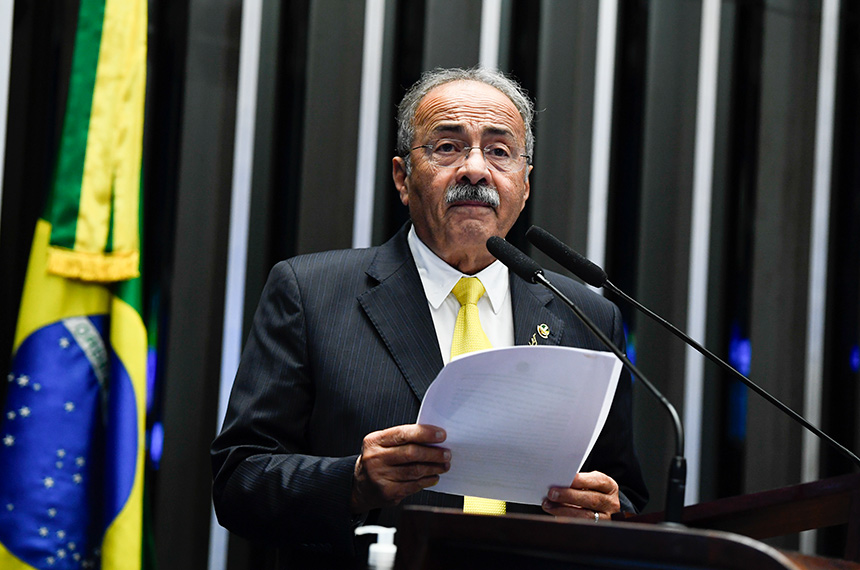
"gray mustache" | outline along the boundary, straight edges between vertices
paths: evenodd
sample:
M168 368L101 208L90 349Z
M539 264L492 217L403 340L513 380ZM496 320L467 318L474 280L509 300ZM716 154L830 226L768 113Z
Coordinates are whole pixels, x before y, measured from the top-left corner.
M447 188L445 199L448 204L463 201L478 201L489 205L494 208L498 207L500 203L499 195L495 188L487 185L474 185L462 183L458 183Z

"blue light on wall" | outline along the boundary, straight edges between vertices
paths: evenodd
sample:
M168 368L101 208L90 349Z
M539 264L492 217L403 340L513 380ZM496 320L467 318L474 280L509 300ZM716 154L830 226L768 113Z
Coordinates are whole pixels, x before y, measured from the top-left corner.
M745 376L749 376L751 363L751 344L749 339L745 338L739 338L734 332L729 345L729 363Z
M856 345L852 349L850 357L851 369L856 374L860 369L860 346Z
M164 436L163 425L160 421L153 424L150 434L150 444L149 449L150 453L150 457L153 467L158 470L163 451Z
M747 408L747 399L748 393L745 385L739 381L733 380L729 389L728 402L728 434L731 439L744 440L746 432ZM729 346L729 363L744 376L749 376L751 364L751 343L749 338L743 338L740 334L739 328L735 324L732 328Z
M626 355L632 364L636 365L636 358L635 335L630 332L626 323L624 323L623 327L625 335L626 341Z
M147 414L151 413L156 389L156 375L158 363L158 357L156 348L154 346L150 346L147 355L147 399L146 404Z

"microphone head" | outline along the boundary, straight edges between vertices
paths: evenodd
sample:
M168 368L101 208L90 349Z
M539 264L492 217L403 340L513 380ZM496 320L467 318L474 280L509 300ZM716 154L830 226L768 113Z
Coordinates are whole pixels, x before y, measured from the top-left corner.
M588 284L595 287L602 287L608 279L607 275L603 269L569 247L545 230L536 226L531 226L526 232L526 237L531 243L558 263Z
M492 236L487 241L487 248L489 252L522 279L530 283L535 283L537 274L543 274L540 265L517 248L505 240L497 236Z

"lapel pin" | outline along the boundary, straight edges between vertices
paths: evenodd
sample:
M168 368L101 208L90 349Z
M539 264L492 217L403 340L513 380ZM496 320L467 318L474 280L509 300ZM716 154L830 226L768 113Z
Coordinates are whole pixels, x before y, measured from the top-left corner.
M540 336L544 339L547 339L550 333L550 329L549 328L546 324L543 323L537 326L537 331Z

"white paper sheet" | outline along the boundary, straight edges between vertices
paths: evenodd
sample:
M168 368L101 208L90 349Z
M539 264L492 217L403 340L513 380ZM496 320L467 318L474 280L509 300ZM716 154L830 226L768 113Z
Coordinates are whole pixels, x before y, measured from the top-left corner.
M476 496L527 504L540 504L550 486L568 486L579 470L601 431L610 407L622 366L621 362L611 353L557 346L518 346L470 353L454 360L443 368L426 393L418 417L418 423L439 426L447 431L447 439L442 445L452 451L451 468L430 491Z

